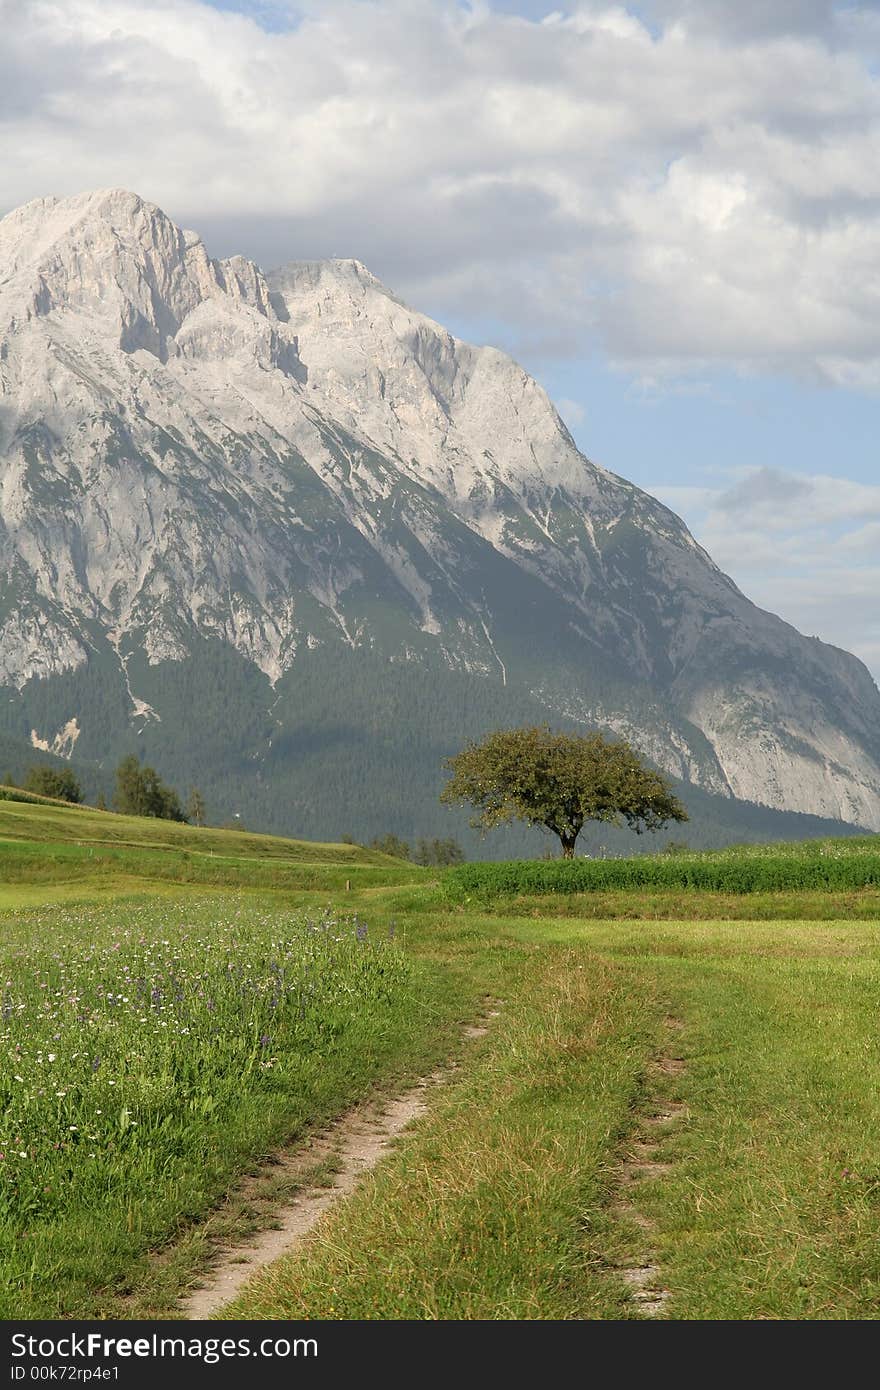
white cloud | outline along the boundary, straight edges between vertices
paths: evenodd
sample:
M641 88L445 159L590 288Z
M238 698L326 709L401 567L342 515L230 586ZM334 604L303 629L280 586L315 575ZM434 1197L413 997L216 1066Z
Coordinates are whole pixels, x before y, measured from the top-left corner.
M755 602L787 619L802 631L856 653L880 680L880 488L839 477L805 475L778 469L743 469L716 487L663 487L656 494L682 516L715 560Z
M303 6L293 29L270 33L250 17L183 0L1 0L0 119L6 154L0 174L0 204L8 208L37 195L115 184L130 186L206 232L220 252L241 249L271 263L301 255L358 254L413 300L498 322L499 336L522 351L573 352L595 345L642 375L658 377L717 364L824 379L870 389L880 386L880 164L876 157L880 120L880 26L872 3L837 9L827 0L655 0L644 23L624 4L577 3L565 15L527 5L529 19L451 0L325 0ZM261 10L283 18L285 6L267 2Z
M880 518L880 485L868 485L841 477L817 474L801 475L780 469L762 467L747 469L732 487L713 496L714 512L733 516L738 522L745 518L771 532L814 527L825 529L839 522L850 523L872 518Z

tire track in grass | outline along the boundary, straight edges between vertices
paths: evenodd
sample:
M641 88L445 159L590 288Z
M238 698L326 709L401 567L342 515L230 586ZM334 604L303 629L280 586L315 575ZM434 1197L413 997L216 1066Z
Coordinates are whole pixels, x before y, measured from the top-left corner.
M687 1070L684 1058L673 1054L677 1051L671 1037L666 1048L653 1061L648 1075L656 1084L643 1101L637 1127L626 1147L626 1155L617 1168L617 1195L610 1212L620 1222L629 1224L638 1234L634 1242L639 1252L639 1258L627 1256L614 1266L628 1288L631 1300L642 1318L656 1319L667 1315L672 1293L663 1283L663 1274L655 1244L656 1222L640 1206L640 1185L664 1178L672 1171L672 1165L661 1159L663 1139L688 1115L687 1105L666 1096L665 1088L657 1083L680 1077ZM666 1028L673 1035L684 1027L680 1019L667 1017Z
M193 1320L209 1318L230 1302L256 1272L297 1248L330 1207L353 1192L365 1174L372 1170L391 1150L396 1138L427 1111L431 1091L451 1078L460 1065L452 1060L397 1096L361 1103L308 1143L276 1156L273 1164L283 1166L292 1178L301 1177L303 1186L289 1206L277 1211L275 1225L247 1243L217 1247L216 1261L203 1286L192 1290L181 1303L181 1317ZM499 1010L490 1008L476 1023L463 1026L461 1035L468 1040L482 1039ZM330 1174L323 1186L314 1184L315 1173Z

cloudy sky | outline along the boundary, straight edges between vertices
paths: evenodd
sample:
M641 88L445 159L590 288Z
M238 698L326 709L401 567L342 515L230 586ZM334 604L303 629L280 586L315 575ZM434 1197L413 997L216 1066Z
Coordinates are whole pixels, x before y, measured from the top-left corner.
M313 0L0 0L0 212L36 196L111 185L129 186L201 232L215 255L241 251L268 265L299 257L356 255L408 300L464 336L508 349L548 387L586 454L671 504L751 597L816 635L854 650L880 674L880 0L640 0L616 5L582 0Z

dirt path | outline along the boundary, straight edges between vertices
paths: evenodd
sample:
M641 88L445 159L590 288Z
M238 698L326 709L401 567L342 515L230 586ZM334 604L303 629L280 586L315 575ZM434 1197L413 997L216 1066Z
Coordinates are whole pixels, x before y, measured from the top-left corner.
M390 1151L397 1136L426 1111L431 1090L449 1080L459 1065L454 1062L419 1080L418 1084L395 1098L367 1102L350 1111L326 1131L295 1150L276 1156L275 1167L281 1164L291 1178L301 1177L304 1185L290 1205L278 1211L276 1225L254 1237L248 1244L218 1246L216 1262L206 1275L205 1285L192 1291L181 1304L181 1316L190 1319L207 1319L231 1301L255 1272L298 1247L328 1208L354 1191L364 1174L376 1166ZM489 1020L498 1014L493 1008L479 1024L463 1027L463 1036L473 1040L486 1036ZM309 1176L322 1169L333 1169L326 1186L316 1186Z
M618 1167L618 1197L611 1210L615 1217L637 1229L640 1234L641 1257L638 1261L628 1260L617 1267L617 1271L629 1287L632 1298L643 1318L659 1318L665 1314L671 1295L663 1283L662 1272L651 1238L656 1224L639 1206L639 1184L665 1176L670 1170L670 1165L657 1159L662 1138L687 1115L687 1106L650 1090L643 1105L639 1125L627 1146L626 1156ZM685 1060L675 1055L674 1036L682 1027L680 1020L668 1018L666 1023L671 1036L666 1049L651 1065L658 1082L682 1075L685 1069Z

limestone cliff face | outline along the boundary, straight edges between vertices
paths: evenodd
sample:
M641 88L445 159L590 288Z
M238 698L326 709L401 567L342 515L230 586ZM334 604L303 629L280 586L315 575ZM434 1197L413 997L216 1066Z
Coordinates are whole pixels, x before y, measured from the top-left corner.
M578 451L547 395L516 363L495 349L469 346L400 302L357 261L294 262L268 275L243 258L213 261L198 238L131 193L114 190L28 204L0 221L0 680L11 693L112 653L138 719L162 716L131 689L127 666L136 653L154 665L182 660L197 639L214 638L234 648L276 683L308 652L327 644L372 648L396 660L437 660L537 694L552 719L572 718L624 731L667 770L717 792L880 828L880 695L862 664L754 607L696 543L680 519L647 494L590 462ZM70 708L61 723L87 727L89 710Z

